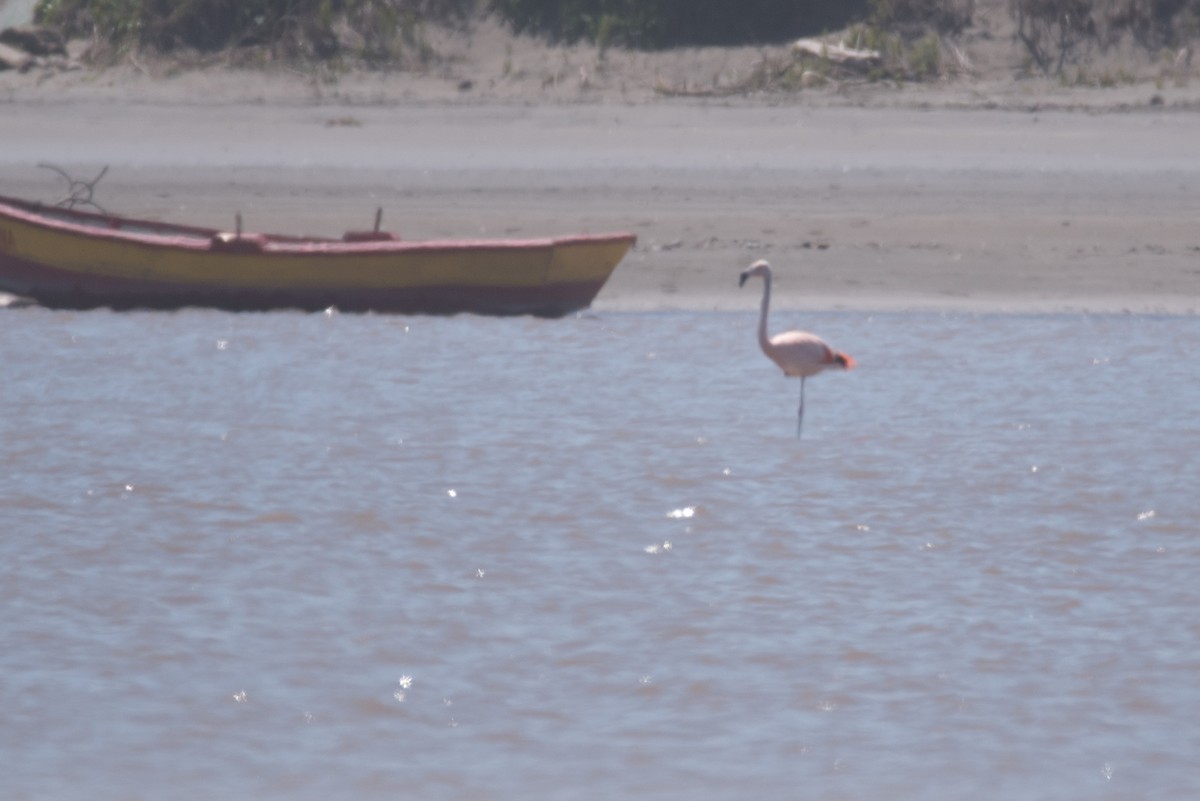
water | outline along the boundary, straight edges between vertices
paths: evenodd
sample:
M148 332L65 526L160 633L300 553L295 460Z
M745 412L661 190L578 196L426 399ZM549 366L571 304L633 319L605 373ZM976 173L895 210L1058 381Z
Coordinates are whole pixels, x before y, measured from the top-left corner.
M1200 320L1193 317L775 314L774 327L804 324L857 358L860 369L809 381L804 440L795 439L796 382L783 379L755 348L753 314L607 312L558 321L288 314L49 312L31 308L1 312L0 454L7 471L0 489L0 795L7 799L962 799L1179 799L1200 793L1200 695L1199 466Z

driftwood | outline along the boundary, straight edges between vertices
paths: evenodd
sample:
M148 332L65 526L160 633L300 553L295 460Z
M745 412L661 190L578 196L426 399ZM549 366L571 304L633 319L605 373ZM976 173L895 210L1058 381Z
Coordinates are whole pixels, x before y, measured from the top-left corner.
M16 48L32 56L67 56L66 45L60 33L53 29L40 26L30 25L7 28L0 31L0 43Z
M80 65L70 58L63 38L56 30L34 25L7 28L0 30L0 72L11 69L23 73L35 68L62 70L78 69ZM5 0L0 0L1 6Z
M0 71L8 69L14 69L22 72L29 69L34 63L34 57L24 51L0 42Z
M879 51L850 48L843 43L831 43L812 38L797 40L792 45L792 53L796 56L810 56L827 61L832 64L864 72L881 65L883 57Z

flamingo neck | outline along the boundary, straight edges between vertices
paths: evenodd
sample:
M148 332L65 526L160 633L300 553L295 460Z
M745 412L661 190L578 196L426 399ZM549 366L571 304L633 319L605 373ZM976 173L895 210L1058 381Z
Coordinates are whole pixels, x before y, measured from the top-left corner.
M764 287L761 304L761 309L758 330L758 338L761 349L765 352L769 352L771 348L768 333L768 318L771 288L771 274L763 275L764 283Z

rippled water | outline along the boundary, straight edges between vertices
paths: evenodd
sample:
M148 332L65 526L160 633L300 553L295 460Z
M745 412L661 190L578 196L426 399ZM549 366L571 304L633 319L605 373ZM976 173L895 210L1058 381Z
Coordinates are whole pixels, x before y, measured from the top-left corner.
M774 326L804 324L858 358L860 369L809 381L804 440L795 439L796 391L756 350L753 314L594 314L558 321L280 314L51 312L32 309L1 312L0 454L6 469L0 489L0 792L6 799L766 799L1179 799L1200 794L1200 621L1199 319L1187 317L775 314Z

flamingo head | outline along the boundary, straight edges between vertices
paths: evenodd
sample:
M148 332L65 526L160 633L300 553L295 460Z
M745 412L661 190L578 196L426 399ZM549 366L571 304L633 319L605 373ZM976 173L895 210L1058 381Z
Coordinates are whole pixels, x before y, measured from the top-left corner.
M765 259L758 259L755 263L746 268L738 279L738 287L745 287L746 279L761 276L764 278L770 278L770 266Z
M752 277L760 277L769 278L771 274L771 269L769 263L765 260L760 260L756 261L740 274L739 281L739 287L743 286L748 279Z
M847 354L839 352L834 354L834 362L847 371L853 369L857 364L854 358Z

